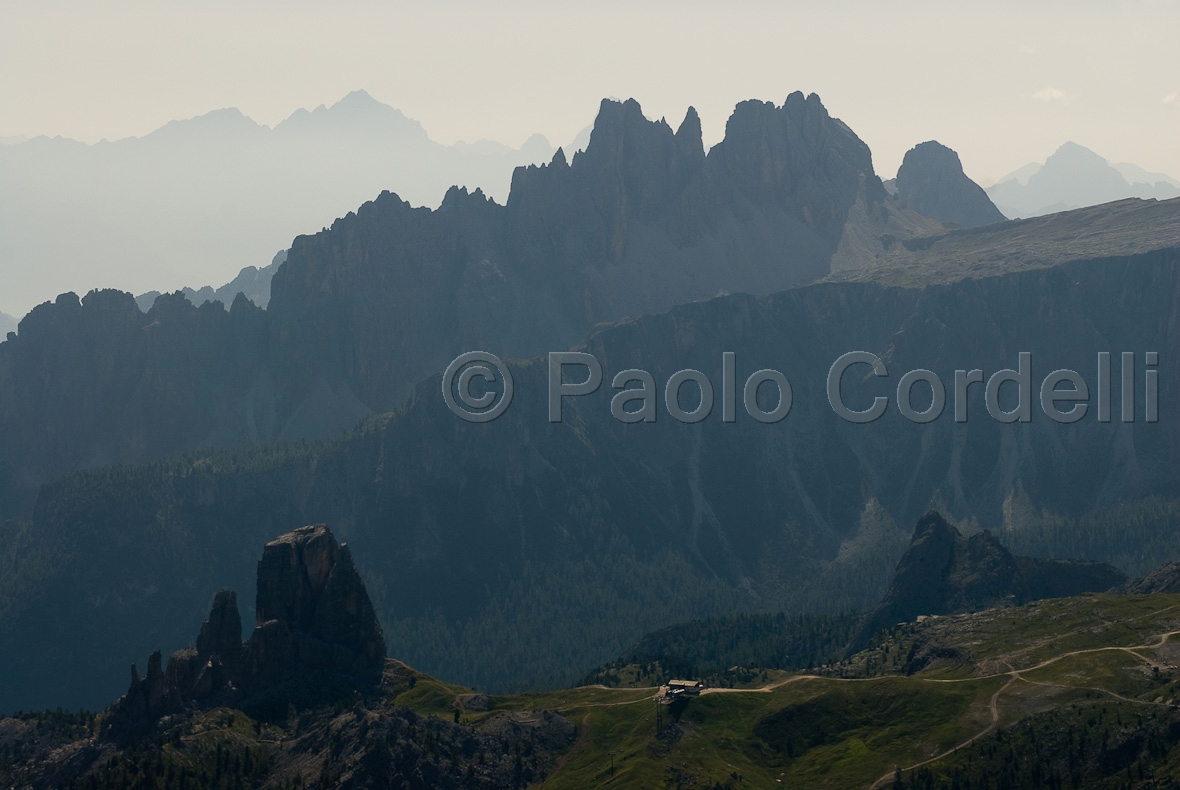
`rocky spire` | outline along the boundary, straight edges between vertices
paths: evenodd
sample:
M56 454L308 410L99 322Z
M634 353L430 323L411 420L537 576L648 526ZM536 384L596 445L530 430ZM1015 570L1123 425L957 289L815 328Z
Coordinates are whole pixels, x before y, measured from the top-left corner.
M203 622L196 644L197 654L204 658L216 656L224 663L235 663L242 651L242 642L241 619L234 590L222 590L216 594L208 619Z
M203 622L194 648L176 651L171 656L165 673L159 651L150 656L146 677L141 677L133 664L129 692L116 703L107 727L118 737L145 732L156 719L189 705L237 704L250 695L262 692L306 694L329 688L351 688L377 681L387 655L379 621L346 545L339 544L326 525L319 524L288 532L267 544L258 565L257 594L257 625L247 643L241 643L241 620L234 591L222 590L215 596L208 619Z
M268 543L258 564L257 626L246 648L254 671L268 678L289 676L303 669L334 669L351 672L379 671L387 655L380 624L347 547L337 543L329 528L323 524L300 528Z
M694 107L689 106L685 116L675 134L676 143L681 155L688 159L704 161L705 155L700 117Z
M889 589L881 602L864 620L849 649L849 654L865 647L874 634L883 628L924 615L953 614L1021 604L1033 600L1109 590L1127 579L1121 571L1105 563L1076 560L1048 560L1014 556L996 537L986 530L964 536L937 511L930 511L918 521L910 545L898 563Z

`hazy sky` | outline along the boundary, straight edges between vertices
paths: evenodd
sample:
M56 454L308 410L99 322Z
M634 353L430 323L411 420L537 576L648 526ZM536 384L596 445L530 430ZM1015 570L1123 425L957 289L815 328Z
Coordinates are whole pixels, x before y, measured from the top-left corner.
M1069 138L1113 160L1180 175L1180 1L1029 3L992 2L794 3L593 2L336 2L108 2L0 0L0 136L50 134L93 140L144 134L166 122L230 105L271 126L297 108L329 103L360 87L418 120L442 143L486 137L517 145L535 131L565 143L590 121L602 96L636 97L649 117L666 116L675 126L690 103L699 108L708 144L719 139L734 103L747 97L781 102L793 89L819 93L830 112L846 121L872 148L878 173L892 177L906 149L932 137L958 150L969 174L984 184L1029 161L1042 159Z

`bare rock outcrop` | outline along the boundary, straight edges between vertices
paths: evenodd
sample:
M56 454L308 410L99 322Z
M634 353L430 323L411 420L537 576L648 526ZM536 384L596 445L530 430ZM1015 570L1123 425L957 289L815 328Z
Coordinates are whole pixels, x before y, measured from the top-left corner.
M907 206L924 215L941 222L969 228L1004 221L1005 217L996 207L983 189L964 173L958 154L953 150L935 141L926 141L907 151L896 179L897 195Z
M195 647L173 652L165 670L159 650L150 656L146 676L141 677L134 664L128 693L115 703L108 727L115 736L135 735L162 717L189 707L222 704L241 705L253 696L290 690L301 694L374 684L378 680L387 655L381 627L346 545L339 544L326 524L299 528L268 543L258 564L256 626L247 642L241 642L241 619L234 591L219 591L197 638Z
M267 544L258 566L257 614L258 624L246 648L252 670L268 677L283 677L309 668L338 670L353 673L379 672L386 655L380 624L347 547L338 543L326 525L307 526L286 534Z
M1159 593L1171 594L1180 593L1180 561L1173 561L1160 566L1144 577L1127 583L1118 591L1130 594L1141 594L1145 595Z
M862 649L880 629L924 615L954 614L1022 604L1034 600L1110 590L1127 580L1123 573L1109 564L1079 560L1053 560L1015 556L987 530L964 536L937 512L931 510L919 520L909 547L897 565L892 583L881 603L865 619L850 646L849 654Z

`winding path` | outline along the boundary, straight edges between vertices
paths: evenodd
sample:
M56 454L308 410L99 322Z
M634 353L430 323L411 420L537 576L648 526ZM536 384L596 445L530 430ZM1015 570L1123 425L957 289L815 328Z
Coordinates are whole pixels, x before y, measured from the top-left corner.
M1039 685L1057 685L1031 681L1021 676L1023 673L1037 670L1051 665L1063 659L1078 655L1122 650L1154 666L1158 664L1135 652L1140 650L1161 648L1174 635L1180 634L1180 630L1174 630L1160 635L1155 642L1141 645L1092 648L1069 651L1027 668L972 678L939 680L935 679L922 679L931 682L954 683L1006 676L1011 679L992 695L989 704L991 722L981 731L964 741L936 756L901 769L905 771L910 771L941 759L970 744L989 733L997 727L999 719L998 699L1002 693L1018 680ZM867 790L876 790L893 777L898 769L896 767L871 784ZM1097 687L1076 687L1105 692L1129 702L1152 705L1157 703L1129 699Z
M960 683L1007 677L1008 681L991 696L988 705L991 720L984 728L970 737L941 753L907 767L896 767L883 775L870 785L868 790L877 790L893 778L897 770L909 771L938 761L973 743L996 729L1000 719L999 697L1018 681L1036 685L1066 688L1078 688L1102 692L1129 703L1148 705L1162 704L1129 698L1099 687L1070 686L1030 680L1023 675L1052 665L1064 659L1080 655L1116 651L1126 652L1154 667L1161 666L1136 651L1162 648L1171 637L1180 634L1179 629L1160 634L1152 643L1129 646L1113 646L1072 650L1042 661L1033 666L966 678L943 679L911 677L912 680L931 683ZM786 685L809 680L821 680L851 683L880 681L882 677L862 678L837 678L824 675L806 674L787 677L756 688L705 688L701 694L734 693L769 693ZM652 695L615 703L587 703L570 707L613 707L648 702L660 696L657 689ZM583 719L583 730L572 752L584 747L589 734L589 713ZM558 766L563 765L570 758L568 753Z

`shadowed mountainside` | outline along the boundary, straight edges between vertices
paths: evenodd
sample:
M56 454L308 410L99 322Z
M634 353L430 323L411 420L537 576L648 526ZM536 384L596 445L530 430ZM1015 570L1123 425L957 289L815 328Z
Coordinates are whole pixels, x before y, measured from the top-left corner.
M886 250L860 268L833 272L828 279L832 281L856 280L915 287L936 283L952 283L966 278L983 279L1010 273L1054 267L1072 261L1131 256L1180 247L1180 198L1164 201L1132 199L1045 216L904 239L884 238Z
M762 367L784 371L793 386L793 411L774 426L754 422L738 404L736 423L722 423L720 401L709 418L692 426L670 420L661 402L656 423L623 424L611 417L609 384L590 397L566 399L563 423L548 422L544 361L511 363L517 397L504 417L483 426L462 422L441 401L438 377L420 384L408 407L334 443L176 459L149 466L97 469L68 476L43 488L30 524L8 524L4 542L14 572L1 577L1 700L23 707L108 698L125 662L160 645L182 645L201 609L228 577L241 589L253 568L248 548L290 523L331 522L366 559L362 568L392 652L433 673L492 689L562 685L619 654L644 633L674 622L744 610L849 611L878 602L908 537L895 525L915 521L934 503L956 521L980 524L1013 541L1013 494L1021 491L1033 510L1091 526L1061 533L1105 536L1079 556L1104 561L1134 544L1125 572L1137 574L1180 553L1173 520L1116 512L1117 522L1102 521L1112 508L1150 496L1175 497L1177 369L1160 366L1160 422L1122 423L1116 383L1110 423L1099 423L1095 409L1071 426L1049 421L1034 400L1041 377L1063 366L1080 371L1094 389L1098 351L1167 349L1179 343L1180 262L1174 249L912 288L865 283L820 283L757 299L736 294L599 329L583 346L601 362L605 382L623 368L647 369L660 385L684 367L707 372L721 398L721 352L737 350L737 384ZM839 420L826 400L825 381L832 362L850 349L872 350L888 364L888 379L846 374L842 389L850 408L865 409L875 394L893 397L902 372L919 368L935 371L953 396L954 369L1011 369L1020 351L1032 353L1031 422L1000 424L985 413L982 384L968 392L968 423L953 422L953 401L938 421L916 426L891 407L880 420L861 426ZM87 644L93 674L83 678L62 658ZM1006 387L999 402L1009 410L1016 393Z
M379 680L387 656L381 628L347 546L338 544L326 524L296 529L267 543L257 568L256 626L247 642L241 642L241 620L234 591L219 591L193 647L173 652L165 668L158 650L150 656L146 677L141 677L132 664L130 688L115 704L104 726L107 733L122 740L150 732L161 717L193 707L258 707L267 699L281 699L284 705L292 701L322 701L357 688L373 687Z
M983 189L965 175L957 153L935 141L926 141L907 151L896 178L897 196L909 207L940 222L965 227L974 227L1004 221L1005 217L993 204Z
M1002 606L1020 605L1035 600L1107 591L1126 581L1127 576L1108 564L1073 560L1048 560L1014 556L987 530L964 536L938 513L931 511L918 522L909 547L899 561L888 591L879 605L866 616L848 648L849 656L864 649L874 635L884 628L916 619L920 615L958 614Z
M264 309L268 306L270 298L270 284L275 272L286 259L287 251L283 250L277 253L270 264L260 268L253 266L245 267L233 280L217 288L210 286L204 286L198 289L187 287L180 289L186 298L196 306L201 306L206 302L219 301L225 304L232 304L238 293L244 294L251 302ZM157 291L150 291L136 296L136 303L144 313L149 312L155 301L162 294Z
M380 627L347 547L338 543L325 524L296 529L267 543L257 566L257 626L244 644L235 593L219 591L193 647L175 651L165 667L159 651L152 654L143 678L132 664L129 691L98 715L62 713L0 719L0 781L27 788L110 788L148 785L136 762L155 747L171 746L155 771L165 787L221 787L265 783L272 787L332 786L342 788L392 787L417 790L522 787L544 777L574 741L575 727L551 711L505 712L482 716L474 726L460 726L457 707L453 723L399 705L399 697L411 701L419 679L454 698L456 692L387 657Z
M1160 566L1142 578L1131 581L1124 586L1123 591L1131 594L1180 593L1180 561L1173 561Z
M873 171L869 150L846 125L829 115L817 97L793 93L780 108L768 102L743 101L730 118L725 139L705 154L697 114L691 109L675 134L667 122L646 120L637 102L603 102L587 148L568 161L560 150L549 165L517 169L506 206L454 187L437 210L416 208L387 192L318 234L298 237L271 282L271 300L265 313L247 301L235 301L229 312L161 297L145 315L128 295L98 290L80 300L71 293L36 308L22 321L19 337L0 346L0 518L27 512L38 484L69 470L98 464L136 462L203 447L289 441L339 434L369 414L399 407L415 383L472 347L521 358L571 346L595 325L737 290L762 295L828 275L834 258L856 266L856 255L883 252L879 236L904 237L940 227L889 200ZM860 238L853 252L843 240Z
M215 676L222 654L237 662L243 646L231 594L219 593L193 650L179 651L165 673L153 656L155 685L134 678L130 693L98 714L45 711L0 718L0 783L10 787L115 790L131 787L388 787L403 790L474 790L544 786L553 788L691 786L737 790L742 787L878 788L1079 786L1120 790L1130 782L1170 786L1180 779L1177 595L1090 594L893 625L874 638L869 648L842 660L820 660L801 673L772 669L827 650L851 618L738 617L688 623L643 639L647 657L593 676L609 684L501 697L446 683L391 659L365 678L333 671L297 685L278 683L244 694L228 683L221 692L180 695L161 707L195 654L207 656L201 677ZM279 599L292 612L315 599L316 581L341 569L324 565L324 529L309 526L267 545L296 545L303 562L260 562L259 585L290 590ZM653 684L690 665L675 655L765 660L713 674L699 696L663 697ZM372 618L327 593L327 581L314 604L378 639ZM311 596L290 587L288 576L306 579ZM159 691L156 711L145 711L153 688ZM348 588L364 594L359 580L348 571ZM975 570L989 573L987 557Z

